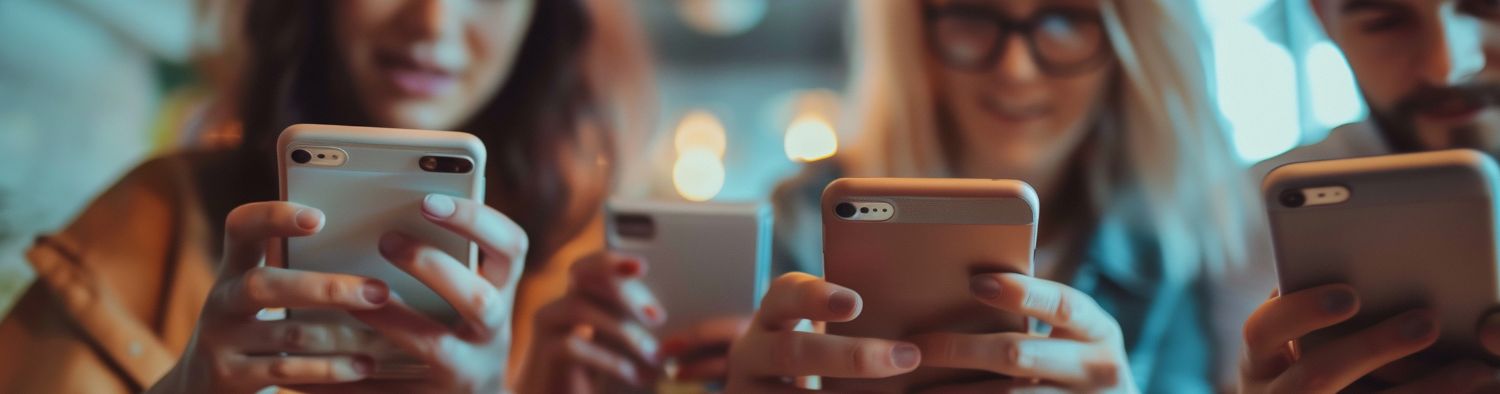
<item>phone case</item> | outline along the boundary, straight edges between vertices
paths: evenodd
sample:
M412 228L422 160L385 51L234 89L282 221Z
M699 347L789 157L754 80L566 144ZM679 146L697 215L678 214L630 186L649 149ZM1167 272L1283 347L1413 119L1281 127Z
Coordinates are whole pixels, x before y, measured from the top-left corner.
M293 269L351 274L381 279L407 304L441 322L450 323L459 318L453 307L425 285L387 261L378 252L378 241L385 232L399 231L420 239L461 261L471 270L476 269L479 257L477 246L465 238L435 225L422 216L421 205L426 195L434 193L482 201L486 152L479 138L466 133L305 124L288 127L277 140L282 199L321 209L326 217L324 229L314 236L290 238L283 243L285 266ZM294 150L312 148L334 148L347 154L342 165L332 167L298 164L290 156ZM472 170L466 173L428 172L418 164L426 156L461 157L473 161ZM293 317L313 315L312 311L291 311Z
M1039 205L1035 192L1025 182L1010 180L928 179L870 179L838 179L826 188L821 201L824 243L824 268L827 281L853 289L861 295L864 305L861 315L849 323L827 323L827 332L835 335L896 339L929 332L985 333L1028 331L1028 318L1006 313L978 302L970 292L970 276L986 272L1013 272L1032 275ZM927 384L995 376L985 372L932 368L920 368L913 373L880 380L822 379L824 388L849 391L905 392ZM885 221L849 221L834 212L843 202L872 202L892 204L893 214Z
M1495 208L1497 165L1487 155L1468 150L1445 151L1290 164L1277 168L1268 175L1263 185L1275 249L1277 274L1283 294L1329 283L1351 283L1361 300L1360 312L1349 321L1309 334L1298 342L1306 350L1369 326L1410 308L1435 307L1443 331L1429 356L1481 356L1475 334L1481 317L1500 303L1497 291L1496 216ZM1329 205L1292 207L1280 200L1285 193L1329 186L1341 186L1348 189L1347 201Z
M760 204L680 203L644 201L613 200L609 203L608 238L610 247L614 250L644 258L651 265L644 281L666 309L669 317L658 333L667 336L712 318L749 316L753 314L769 280L771 220L769 209Z

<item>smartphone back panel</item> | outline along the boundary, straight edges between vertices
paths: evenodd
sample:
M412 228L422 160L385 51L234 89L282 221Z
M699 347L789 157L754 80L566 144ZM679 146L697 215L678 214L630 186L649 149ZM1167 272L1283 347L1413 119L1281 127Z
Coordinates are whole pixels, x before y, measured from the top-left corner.
M301 124L287 128L277 142L284 200L318 208L326 214L325 227L317 235L287 239L285 244L287 268L303 270L343 273L378 278L385 281L404 302L442 322L451 322L458 317L453 308L425 285L388 262L378 252L378 241L385 232L399 231L425 241L473 269L477 267L479 255L475 244L430 222L422 216L421 205L425 197L432 193L483 201L485 150L479 139L466 133ZM434 156L464 158L472 161L472 169L464 173L434 172L423 168L422 158ZM290 156L299 149L319 152L330 156L339 152L344 154L339 165L318 165L316 161L299 164Z
M1489 157L1471 150L1445 151L1292 164L1277 168L1266 177L1263 186L1275 248L1277 273L1283 294L1328 283L1347 283L1354 286L1361 300L1361 310L1352 320L1311 334L1301 340L1301 347L1311 348L1366 327L1411 308L1432 307L1437 311L1443 330L1434 354L1479 355L1475 334L1479 318L1500 303L1497 291L1496 214L1495 206L1497 167ZM1347 201L1314 205L1320 195L1295 195L1324 192L1329 186L1347 189Z
M643 201L613 200L609 203L608 240L613 250L643 258L651 265L644 281L667 310L668 321L658 330L659 334L669 335L711 318L752 316L769 281L771 220L769 210L761 204L681 203Z
M825 277L831 282L854 289L864 301L862 315L848 323L828 323L826 332L838 335L895 339L931 332L984 333L1028 331L1028 319L981 304L970 292L970 276L981 272L1012 272L1031 275L1039 205L1034 191L1024 182L1003 180L917 179L840 179L827 186L822 199ZM824 387L847 391L906 392L914 386L994 375L990 373L921 367L913 373L881 380L823 379ZM870 203L889 204L889 219L875 221L852 221L839 214L840 203ZM887 205L872 205L883 210Z

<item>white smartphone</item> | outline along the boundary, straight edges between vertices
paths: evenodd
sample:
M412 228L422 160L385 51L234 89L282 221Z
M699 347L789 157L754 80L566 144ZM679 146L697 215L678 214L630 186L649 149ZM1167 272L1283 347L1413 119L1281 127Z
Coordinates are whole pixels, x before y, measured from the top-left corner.
M320 209L326 216L324 229L314 236L290 238L282 244L286 268L357 275L381 279L407 304L441 322L452 323L459 317L453 307L428 287L384 259L377 250L378 241L385 232L399 231L420 239L454 257L474 271L480 258L476 244L423 218L419 206L429 193L483 201L486 151L480 139L467 133L306 124L288 127L278 138L278 156L282 199ZM298 311L289 311L295 319Z
M1415 307L1429 307L1437 312L1442 332L1438 342L1424 357L1485 357L1475 335L1481 319L1500 304L1500 262L1497 258L1497 221L1496 200L1500 167L1487 155L1471 150L1444 151L1289 164L1271 171L1262 185L1275 248L1277 274L1283 294L1330 283L1352 284L1361 300L1360 312L1347 322L1311 333L1298 341L1303 348L1313 348Z
M608 240L612 250L642 257L650 265L644 281L667 310L668 317L658 334L669 335L707 320L722 317L751 316L769 283L771 212L762 204L688 203L612 200L608 204Z

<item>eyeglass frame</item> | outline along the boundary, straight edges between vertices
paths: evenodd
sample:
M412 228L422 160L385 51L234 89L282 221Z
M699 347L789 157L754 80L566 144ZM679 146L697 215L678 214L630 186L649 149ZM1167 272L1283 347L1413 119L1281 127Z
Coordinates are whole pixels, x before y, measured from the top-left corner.
M1034 63L1038 65L1044 73L1056 77L1068 77L1091 71L1108 64L1114 59L1114 49L1101 14L1069 7L1050 7L1040 9L1029 18L1017 19L984 7L955 5L941 6L930 4L924 4L923 14L926 22L923 31L930 48L945 66L962 71L979 72L994 67L1001 59L1013 34L1021 34ZM1060 15L1071 18L1081 17L1099 22L1101 42L1095 54L1075 64L1062 65L1053 63L1042 55L1035 39L1040 17L1046 15ZM955 10L960 10L996 26L997 41L974 65L955 64L945 52L945 45L936 33L937 22Z

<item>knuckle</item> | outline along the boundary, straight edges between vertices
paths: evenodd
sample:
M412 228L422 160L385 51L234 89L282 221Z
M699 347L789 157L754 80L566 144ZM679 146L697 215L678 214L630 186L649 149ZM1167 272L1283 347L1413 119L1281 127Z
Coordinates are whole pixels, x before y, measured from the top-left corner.
M291 377L295 374L295 367L290 359L280 358L272 361L268 369L268 376L274 379L281 380L287 379Z
M411 263L415 269L424 270L429 270L438 268L438 264L443 262L445 256L443 251L428 245L423 244L415 247L412 254Z
M1072 297L1066 296L1065 293L1058 295L1050 313L1054 315L1058 322L1062 324L1071 324L1077 318L1075 308L1076 304Z
M282 332L280 336L280 344L286 349L290 351L303 351L307 349L309 343L306 330L303 325L293 324L282 326Z
M267 305L273 296L273 291L271 291L269 281L269 272L267 268L263 267L255 267L245 272L241 281L240 291L245 298L255 305L264 307L272 305Z
M482 329L486 331L502 319L504 314L504 306L499 293L488 289L478 291L470 297L475 312L481 326L475 328Z
M1115 387L1121 383L1120 374L1124 368L1117 360L1111 360L1092 365L1087 371L1089 381L1093 383L1096 387Z
M270 209L266 209L266 205L253 203L238 206L231 210L226 217L226 232L233 237L238 237L245 236L254 224L258 224L257 221L264 222Z
M322 283L321 290L321 295L324 301L333 302L346 299L351 292L349 291L349 287L344 281L336 280L329 280Z
M772 283L771 290L779 293L783 293L797 289L800 283L801 283L806 279L802 276L794 273L789 273L779 277Z
M510 258L518 260L524 259L529 250L531 242L530 238L526 231L518 225L512 224L512 232L515 237L514 243L512 246L512 250L513 256Z
M1241 332L1242 338L1247 347L1251 347L1260 346L1270 341L1269 335L1263 326L1259 324L1259 321L1252 316L1243 326Z
M439 336L423 340L419 347L427 354L429 359L434 359L443 360L450 359L459 354L458 349L459 345L456 339L450 336Z
M479 316L484 317L489 315L491 310L496 304L496 297L492 296L492 292L484 291L476 291L468 296L469 300L475 311L479 312Z
M847 349L851 371L856 374L863 375L868 374L876 369L876 365L870 361L876 357L876 350L866 343L860 343Z
M803 355L802 342L799 336L795 335L791 332L778 332L770 335L768 348L769 354L769 361L775 365L783 366L790 370L795 370L799 369L798 365Z
M998 353L998 359L1005 365L1015 367L1022 366L1026 356L1023 348L1018 341L1008 340L1003 340L997 342L995 351Z
M243 378L235 376L234 367L233 363L228 360L224 357L214 357L210 362L211 372L216 379L220 381L231 381L232 379Z

